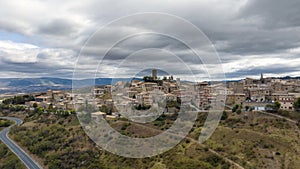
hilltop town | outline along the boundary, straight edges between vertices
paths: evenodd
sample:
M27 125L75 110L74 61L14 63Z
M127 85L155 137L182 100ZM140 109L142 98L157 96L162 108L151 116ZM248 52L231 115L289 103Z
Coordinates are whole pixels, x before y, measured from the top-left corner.
M129 82L118 82L114 85L107 85L92 87L88 91L89 98L81 96L75 92L69 91L48 90L46 93L34 93L3 100L3 104L21 104L27 109L33 110L38 107L44 112L49 111L56 113L64 111L70 113L76 111L81 110L88 105L94 105L100 114L107 115L111 118L115 118L121 115L119 111L128 111L133 108L139 110L146 110L154 106L155 103L159 102L159 106L163 108L163 113L175 113L179 111L181 103L185 101L192 102L201 110L207 110L211 109L220 95L226 95L221 101L227 109L235 107L238 111L271 111L277 109L289 111L293 111L298 108L294 104L300 96L300 80L296 79L289 79L285 80L277 78L264 78L262 73L260 79L245 78L239 81L229 82L225 84L221 82L212 83L206 82L190 83L192 82L181 82L179 78L174 79L173 76L165 77L157 77L157 70L152 70L152 76L145 76L142 81L135 79Z

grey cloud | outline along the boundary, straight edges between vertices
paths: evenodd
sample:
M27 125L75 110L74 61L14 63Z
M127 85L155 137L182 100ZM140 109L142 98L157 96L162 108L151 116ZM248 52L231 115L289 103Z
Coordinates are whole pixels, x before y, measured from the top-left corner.
M47 21L45 22L47 23L40 25L40 26L37 31L39 33L48 35L61 36L69 36L73 34L77 33L78 25L75 23L65 19L53 19L55 20Z
M240 36L233 37L226 42L228 46L225 46L222 50L222 48L218 49L223 52L235 54L247 55L252 54L264 54L268 53L270 54L284 51L289 49L298 47L300 44L299 42L300 38L299 33L300 35L300 30L289 30L267 31L261 31L253 30L255 31L250 31L241 33L239 34Z
M184 54L179 52L189 50L189 48L182 43L172 38L165 36L164 36L157 34L148 34L146 35L140 35L129 38L122 41L118 43L112 48L110 50L107 54L105 58L106 59L112 60L117 59L123 59L135 52L140 50L153 48L154 49L163 49L172 53L180 57L180 56ZM193 52L189 52L191 58L192 58L191 54ZM152 57L150 53L148 57Z
M284 1L280 0L250 0L252 1L247 1L247 3L243 10L242 9L240 13L241 17L248 18L254 18L261 19L261 26L266 29L271 29L291 27L296 27L300 26L300 18L299 14L300 10L300 1L296 0L288 0Z

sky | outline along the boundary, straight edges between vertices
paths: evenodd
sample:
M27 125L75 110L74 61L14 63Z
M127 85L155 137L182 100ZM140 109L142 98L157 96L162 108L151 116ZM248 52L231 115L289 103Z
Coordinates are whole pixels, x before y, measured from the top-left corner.
M63 1L53 0L28 0L24 1L10 0L1 0L0 5L0 78L49 77L72 78L74 70L80 72L77 78L83 78L91 76L97 71L97 77L128 77L133 76L146 69L153 67L163 71L169 72L183 79L187 79L193 74L201 78L215 75L213 73L208 74L205 68L210 67L215 70L223 70L226 79L239 79L247 77L259 77L262 72L266 76L300 76L300 0L294 0L197 0L167 0L163 1L155 0L150 1L140 0L88 0L84 1L68 0ZM202 38L206 37L205 44L195 45L199 40L186 25L176 25L172 23L164 22L162 18L157 17L157 22L150 23L151 18L144 17L144 20L130 20L130 24L124 25L120 23L109 27L105 33L98 36L99 30L104 26L117 21L123 17L147 12L156 12L178 17L196 26L203 34ZM214 56L218 55L219 59L216 63L204 63L195 56L190 47L181 42L182 38L189 42L197 51L201 51L200 57L209 59L210 55L206 50L206 45L210 43L215 50ZM144 34L155 27L163 32L171 32L184 33L181 39L173 38L157 34ZM119 36L129 33L142 33L120 41ZM107 47L114 40L116 40L113 47L105 56L100 56Z

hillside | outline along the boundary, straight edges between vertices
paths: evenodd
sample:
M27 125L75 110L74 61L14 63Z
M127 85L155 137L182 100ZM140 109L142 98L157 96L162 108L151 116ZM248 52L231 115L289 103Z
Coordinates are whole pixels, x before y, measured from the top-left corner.
M174 148L160 155L154 157L141 159L131 159L118 156L101 149L95 148L96 146L84 133L75 115L63 116L52 114L39 114L19 112L17 116L24 117L24 125L12 128L11 137L23 147L36 156L42 161L43 165L49 168L147 168L173 168L237 168L236 164L226 161L230 160L247 169L258 168L297 168L300 164L300 132L297 124L286 120L253 112L249 118L245 120L242 114L227 112L227 116L223 116L220 125L210 139L203 144L199 144L197 140L207 114L200 113L189 136ZM171 116L166 116L151 123L144 125L127 121L126 119L113 120L109 120L110 125L121 133L133 137L147 137L156 135L171 126L175 118ZM6 113L11 116L16 115L16 113Z

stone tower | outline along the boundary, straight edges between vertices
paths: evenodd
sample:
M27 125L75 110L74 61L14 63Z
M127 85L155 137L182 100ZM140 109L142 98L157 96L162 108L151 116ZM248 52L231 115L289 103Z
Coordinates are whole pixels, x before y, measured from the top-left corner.
M152 71L152 76L155 81L157 78L157 71L158 70L154 69Z

